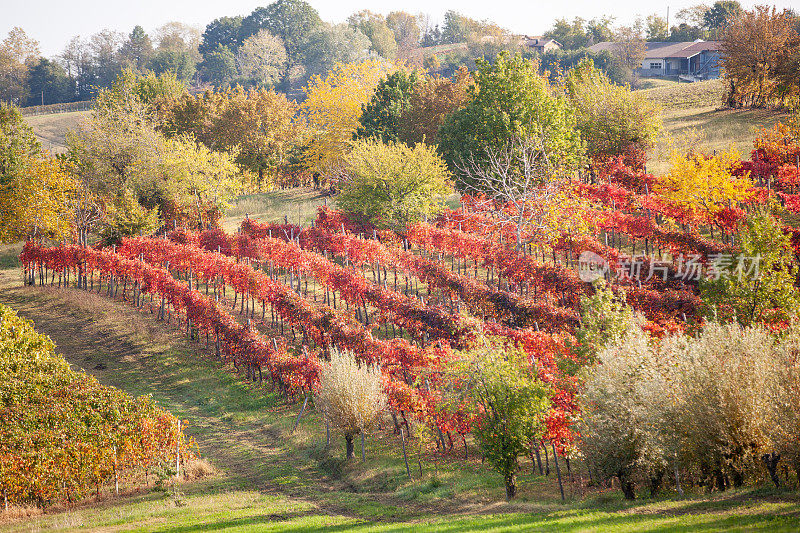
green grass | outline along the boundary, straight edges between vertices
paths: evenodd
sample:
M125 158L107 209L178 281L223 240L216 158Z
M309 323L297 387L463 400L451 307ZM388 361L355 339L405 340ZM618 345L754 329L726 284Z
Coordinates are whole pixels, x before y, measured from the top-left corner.
M324 205L334 206L333 199L325 195L322 190L317 190L309 187L291 188L241 196L233 202L222 224L225 231L235 231L246 215L269 222L283 222L285 216L289 222L308 226L316 217L318 207Z
M68 131L77 128L81 122L90 116L91 111L77 111L73 112L61 113L42 115L26 116L25 121L31 125L37 138L42 145L42 148L53 153L61 153L66 151L66 135Z
M663 130L653 149L648 153L648 171L660 176L668 171L670 158L673 149L683 152L693 148L705 152L734 148L740 152L743 158L747 159L755 137L761 128L770 127L779 121L785 121L789 118L788 114L765 109L725 109L721 108L724 88L722 79L693 83L672 83L641 91L650 99L662 107Z
M574 465L575 483L566 483L568 503L560 503L555 476L533 476L529 461L523 461L517 502L505 503L501 479L479 460L471 441L468 460L463 458L463 445L457 442L453 454L443 457L408 447L415 480L407 478L399 441L388 420L366 440L367 461L344 462L342 438L334 436L330 449L326 447L324 423L312 408L294 433L291 429L302 399L290 403L266 387L249 384L196 343L169 327L126 305L74 289L22 288L18 269L0 270L0 300L36 322L38 330L51 336L69 362L97 376L100 381L135 394L151 394L163 406L188 421L187 432L196 439L201 455L217 468L215 477L181 485L181 499L142 488L116 500L106 494L101 502L88 501L78 507L0 524L0 529L19 531L60 529L178 531L213 529L234 531L339 529L371 531L445 531L496 530L583 531L792 530L800 527L800 495L757 488L717 494L625 502L616 490L600 491L584 486L579 463ZM424 472L419 476L418 456Z

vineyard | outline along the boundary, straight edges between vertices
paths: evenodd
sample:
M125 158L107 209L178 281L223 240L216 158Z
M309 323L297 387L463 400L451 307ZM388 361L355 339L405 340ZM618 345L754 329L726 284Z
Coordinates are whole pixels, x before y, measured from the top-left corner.
M2 461L0 480L5 511L14 504L35 503L41 506L58 501L76 502L92 492L98 494L102 485L111 484L116 492L130 480L149 475L155 482L155 472L179 469L182 462L191 457L193 444L182 432L179 420L144 397L134 398L119 390L100 385L94 377L72 370L67 362L55 353L50 339L35 332L30 323L18 317L10 308L0 305L0 374L3 382L2 395L3 405L0 426L0 457Z
M543 432L531 443L536 452L549 449L567 461L582 449L577 424L582 415L578 400L584 376L577 370L589 363L581 342L586 301L596 295L599 286L583 278L587 251L602 262L604 284L643 318L643 329L656 337L697 330L706 322L699 284L727 254L732 269L742 251L741 222L750 214L777 203L788 213L797 213L798 145L790 142L788 130L777 127L758 138L751 160L734 163L733 174L746 181L745 193L702 210L678 200L662 180L615 157L595 166L590 177L570 183L570 194L580 207L568 216L579 216L587 232L555 234L547 240L522 241L517 226L499 219L485 199L463 195L461 208L443 211L435 220L419 223L402 232L382 229L323 206L310 227L245 219L234 234L218 229L195 231L177 227L154 236L125 238L107 248L64 244L55 247L28 241L20 257L26 284L77 288L114 298L185 331L187 336L211 348L221 364L230 363L248 382L279 391L289 400L306 399L319 387L320 374L334 348L352 353L359 364L378 366L396 433L412 436L422 427L430 428L437 453L454 454L460 441L468 454L466 437L481 424L480 414L451 399L449 370L461 352L485 337L523 350L532 369L551 392ZM798 253L800 230L784 222L782 227ZM774 313L772 328L786 328L783 318Z

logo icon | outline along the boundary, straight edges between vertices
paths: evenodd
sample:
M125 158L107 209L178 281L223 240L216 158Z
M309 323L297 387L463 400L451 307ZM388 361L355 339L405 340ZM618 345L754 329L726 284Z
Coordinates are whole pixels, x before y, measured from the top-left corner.
M579 278L585 282L592 282L604 276L608 270L608 263L603 257L591 251L583 251L579 257L578 266L578 270Z

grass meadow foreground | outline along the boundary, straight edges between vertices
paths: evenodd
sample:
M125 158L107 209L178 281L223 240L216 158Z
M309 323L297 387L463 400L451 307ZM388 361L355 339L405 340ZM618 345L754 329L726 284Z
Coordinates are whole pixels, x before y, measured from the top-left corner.
M366 460L362 463L358 443L356 461L345 463L343 439L334 434L328 447L323 418L311 408L292 431L304 399L289 402L267 388L248 384L231 367L221 367L209 350L156 320L118 301L72 289L23 287L15 258L18 246L1 249L0 302L12 306L21 316L33 320L39 331L50 336L70 363L96 376L103 384L112 385L134 395L149 394L164 408L188 421L187 433L197 440L199 454L213 465L216 473L203 479L187 480L164 491L140 484L126 487L118 498L106 491L70 509L54 508L43 513L19 508L7 514L0 526L3 531L74 530L113 530L182 531L205 530L244 531L254 530L297 531L320 529L378 531L556 530L561 531L795 531L800 524L800 499L796 493L776 491L767 485L712 494L668 495L626 503L616 488L589 487L584 465L572 464L572 482L565 477L566 503L561 503L556 477L536 475L529 460L522 464L517 502L504 502L502 479L481 462L471 440L467 450L458 445L444 456L420 449L410 440L408 450L412 479L407 476L399 439L388 420L366 438Z

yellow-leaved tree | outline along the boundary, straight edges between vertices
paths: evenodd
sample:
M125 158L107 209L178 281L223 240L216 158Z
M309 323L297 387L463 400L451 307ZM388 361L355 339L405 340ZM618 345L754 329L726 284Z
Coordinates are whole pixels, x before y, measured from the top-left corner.
M380 59L374 59L363 62L346 64L337 63L324 78L317 76L311 80L305 90L307 97L300 109L313 133L312 138L305 153L305 160L308 167L322 174L328 174L342 163L343 158L349 150L362 113L362 106L369 102L380 80L398 69L395 65Z
M674 151L671 160L671 167L667 175L659 179L656 185L657 192L666 198L687 209L712 216L730 204L747 200L751 194L752 183L747 174L737 176L736 171L742 159L738 151L732 149L727 151L720 151L712 156L697 154L683 155Z
M72 199L78 188L76 180L62 170L60 162L54 158L48 157L44 158L30 157L25 160L12 175L3 180L0 189L0 242L14 242L30 238L48 237L58 240L69 235L73 216Z

